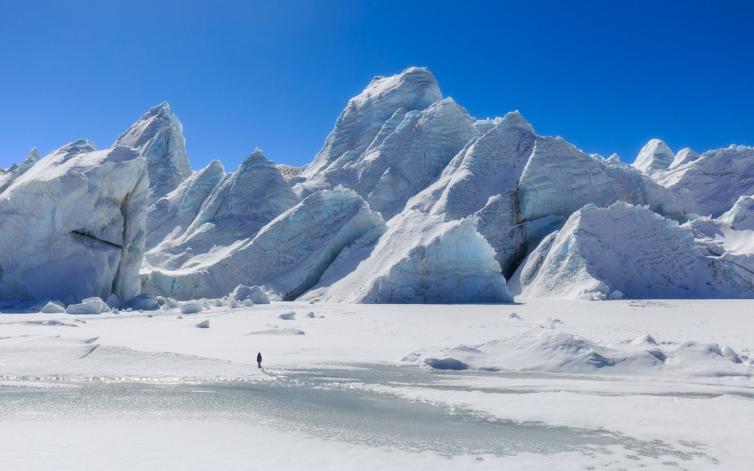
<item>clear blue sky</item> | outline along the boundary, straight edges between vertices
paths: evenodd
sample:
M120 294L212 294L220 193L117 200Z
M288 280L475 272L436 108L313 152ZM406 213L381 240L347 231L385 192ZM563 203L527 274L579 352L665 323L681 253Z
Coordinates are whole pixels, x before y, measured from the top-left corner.
M617 153L630 162L647 138L662 137L676 150L688 145L698 150L738 143L754 145L754 2L746 1L442 1L344 0L280 1L166 1L0 0L0 167L20 159L35 144L44 153L78 137L89 137L104 148L150 107L166 99L183 121L191 163L196 168L217 157L231 170L256 146L262 147L270 159L303 165L318 151L348 98L360 91L374 75L389 75L411 65L429 66L435 73L445 94L453 97L477 117L500 115L519 108L540 133L561 135L588 152Z

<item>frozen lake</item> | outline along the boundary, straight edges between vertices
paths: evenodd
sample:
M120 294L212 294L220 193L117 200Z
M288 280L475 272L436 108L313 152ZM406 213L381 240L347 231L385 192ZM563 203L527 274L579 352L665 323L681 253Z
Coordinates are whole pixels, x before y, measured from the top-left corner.
M680 463L704 457L704 453L678 449L660 441L643 441L604 431L500 420L467 410L402 399L394 395L371 392L370 387L402 385L444 389L458 373L440 373L414 368L400 368L377 365L362 365L346 369L291 370L269 373L268 380L188 383L101 381L74 382L61 378L53 387L19 383L0 389L0 422L26 422L45 429L50 423L84 422L87 427L109 424L104 428L115 428L126 422L135 434L157 421L185 423L223 422L267 428L284 433L294 433L330 441L417 453L428 452L442 456L507 456L521 453L550 454L573 452L588 456L613 454L617 448L637 459L662 457ZM46 446L40 451L55 450L54 446ZM506 394L520 394L509 390Z
M316 305L284 303L240 309L217 308L191 316L173 310L82 316L47 314L0 314L0 470L139 470L356 469L363 470L520 469L576 470L589 469L747 469L754 457L748 443L754 418L751 302L726 301L630 302L601 303L537 303L497 306ZM429 358L462 361L468 369L460 371L427 368ZM253 359L262 351L266 372L259 372ZM272 335L295 330L303 335ZM211 327L200 329L195 325L207 321Z

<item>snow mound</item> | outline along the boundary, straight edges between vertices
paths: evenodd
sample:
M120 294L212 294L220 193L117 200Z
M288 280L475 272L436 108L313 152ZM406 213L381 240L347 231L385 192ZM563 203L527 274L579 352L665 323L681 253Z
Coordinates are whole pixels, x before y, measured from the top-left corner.
M607 208L598 208L592 205L585 206L570 217L561 230L551 234L528 256L512 283L524 298L543 297L582 299L658 298L733 297L752 296L751 281L737 277L726 263L715 257L695 240L693 231L689 225L679 226L676 222L662 217L648 209L619 202Z
M322 275L342 251L364 237L374 238L374 234L384 232L384 222L355 192L343 189L317 192L273 220L251 239L241 240L225 253L202 264L180 270L153 270L144 284L149 291L179 299L208 298L223 296L240 284L252 284L263 287L266 291L286 300L295 299L319 282Z
M469 369L485 371L530 371L554 373L643 375L670 374L702 376L750 376L754 372L752 366L744 364L743 358L731 348L725 345L694 342L658 344L646 341L652 336L641 337L641 342L635 341L618 345L605 345L570 333L544 328L537 328L506 338L493 340L473 346L466 345L418 351L412 353L403 358L403 362L438 369Z
M110 311L110 307L101 299L97 297L84 298L81 303L69 305L66 309L66 313L71 314L99 314Z
M94 295L106 300L113 292L122 299L131 298L140 292L139 270L144 251L147 191L148 182L145 159L132 150L122 146L95 152L87 141L77 141L58 149L37 162L0 193L0 254L0 299L24 301L58 299L69 304Z
M291 311L291 312L284 313L277 315L278 319L283 320L295 320L296 316L296 312Z
M197 324L196 325L195 327L199 328L206 329L210 327L210 322L209 320L205 320Z
M164 102L149 110L115 141L114 146L125 146L135 149L146 159L149 179L150 204L174 189L192 173L185 149L185 142L181 121L171 112L168 103Z
M330 302L401 303L486 303L510 302L512 298L509 294L493 249L476 230L472 220L442 222L441 218L416 211L407 211L390 221L388 232L382 236L369 257L360 263L354 271L317 295Z

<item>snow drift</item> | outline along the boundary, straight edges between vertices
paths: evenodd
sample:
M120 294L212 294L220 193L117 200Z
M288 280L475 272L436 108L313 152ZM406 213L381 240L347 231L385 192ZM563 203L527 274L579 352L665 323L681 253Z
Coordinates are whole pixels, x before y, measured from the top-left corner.
M488 371L529 371L555 373L622 375L666 374L670 375L707 377L734 376L749 377L753 371L748 358L738 353L728 346L715 343L693 342L658 342L650 335L616 344L605 344L563 331L550 328L533 328L508 338L495 339L476 345L459 345L451 347L429 348L414 352L403 358L404 363L415 364L435 369L463 370L468 369Z

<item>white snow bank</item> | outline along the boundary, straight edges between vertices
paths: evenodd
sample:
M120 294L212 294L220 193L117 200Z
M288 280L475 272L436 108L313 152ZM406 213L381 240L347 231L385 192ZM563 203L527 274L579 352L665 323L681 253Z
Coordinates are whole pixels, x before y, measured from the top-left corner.
M689 342L679 343L666 342L656 343L650 335L615 345L605 345L580 336L550 328L535 328L510 337L493 340L472 346L466 345L417 351L403 358L404 363L421 365L435 369L502 371L530 371L554 373L650 375L655 374L681 374L687 376L740 376L749 377L754 374L754 365L747 356L738 354L730 347L714 343Z

